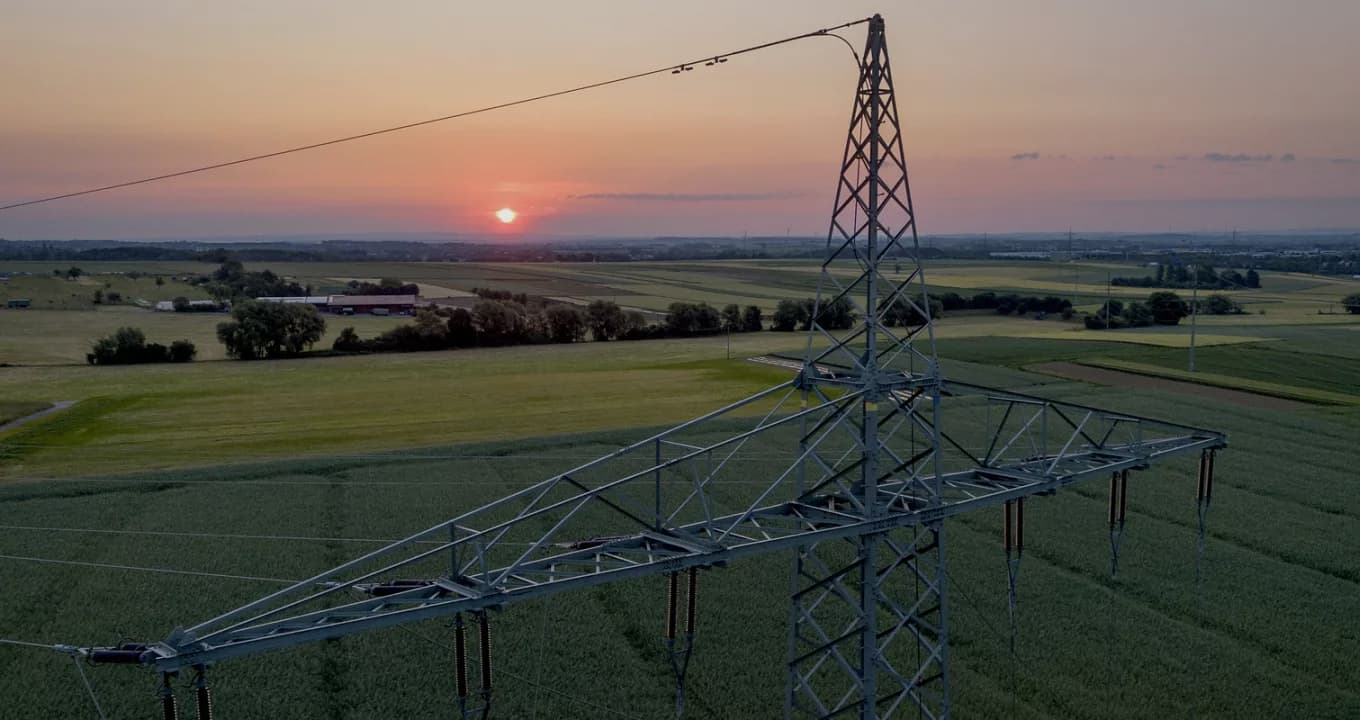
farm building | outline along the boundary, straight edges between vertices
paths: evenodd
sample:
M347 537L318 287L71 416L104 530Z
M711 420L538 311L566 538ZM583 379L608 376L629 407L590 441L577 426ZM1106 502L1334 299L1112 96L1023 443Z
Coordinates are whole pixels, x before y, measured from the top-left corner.
M371 314L382 315L413 314L417 299L417 295L332 295L329 299L329 311L338 314Z
M198 311L202 311L215 310L219 309L219 303L211 300L193 300L188 303L189 310ZM159 301L154 306L154 310L158 312L173 312L175 309L173 301Z
M7 308L14 309L19 309L31 307L31 300L26 298L15 298L13 299L9 299L6 304Z
M259 297L255 300L262 302L268 302L288 304L311 304L320 311L326 311L330 304L330 296L287 296L285 297Z

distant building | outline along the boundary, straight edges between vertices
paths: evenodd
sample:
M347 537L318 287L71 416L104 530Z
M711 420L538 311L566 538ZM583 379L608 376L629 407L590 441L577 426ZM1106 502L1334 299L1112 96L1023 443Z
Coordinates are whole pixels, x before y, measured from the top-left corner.
M326 311L330 304L330 296L289 296L285 297L259 297L255 300L262 302L268 302L286 304L309 304L314 306L320 311Z
M322 312L347 315L360 314L389 315L413 315L417 300L417 295L331 295L321 296L257 297L256 301L286 304L310 304Z
M23 298L8 299L6 306L11 309L18 309L29 308L31 305L31 299Z
M417 300L417 295L331 295L329 299L328 308L330 312L344 315L363 314L386 315L409 315L414 313Z
M222 307L218 302L211 300L193 300L188 303L189 309L196 311L218 310ZM154 306L154 310L158 312L175 312L174 301L158 301Z

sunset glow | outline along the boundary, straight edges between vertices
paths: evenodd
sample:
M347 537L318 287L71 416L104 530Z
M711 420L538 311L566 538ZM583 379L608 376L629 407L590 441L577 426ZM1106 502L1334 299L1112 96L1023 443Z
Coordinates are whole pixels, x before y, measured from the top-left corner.
M871 0L753 2L730 23L727 3L452 3L412 0L398 23L381 5L335 3L323 33L303 4L216 4L172 11L152 0L130 0L71 14L59 3L19 2L0 30L11 62L0 134L0 204L148 176L571 87L716 49L733 48L884 10L900 92L897 98L922 232L1143 231L1360 226L1360 95L1353 77L1360 50L1347 33L1360 24L1360 3L1335 2L1327 12L1297 13L1290 3L1253 3L1251 12L1223 12L1220 4L1155 0L1132 4L1073 3L1052 14L997 0L908 5ZM724 63L353 143L0 216L0 238L201 236L382 231L620 236L821 234L825 232L856 74L841 43L806 41ZM258 25L307 31L256 35L242 58L240 33ZM513 51L489 27L516 26ZM666 28L639 45L637 30ZM859 46L863 28L846 35Z

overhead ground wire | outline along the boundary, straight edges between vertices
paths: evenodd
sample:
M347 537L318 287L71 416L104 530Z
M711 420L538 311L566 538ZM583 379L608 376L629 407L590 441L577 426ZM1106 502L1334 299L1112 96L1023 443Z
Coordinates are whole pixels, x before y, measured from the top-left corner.
M665 73L677 74L691 70L697 65L724 62L729 58L770 48L813 37L832 37L847 42L833 32L867 22L868 17L833 26L734 50L701 57L697 59L541 94L435 117L227 161L75 191L0 206L0 212L19 208L166 180L245 164L444 122L583 92Z

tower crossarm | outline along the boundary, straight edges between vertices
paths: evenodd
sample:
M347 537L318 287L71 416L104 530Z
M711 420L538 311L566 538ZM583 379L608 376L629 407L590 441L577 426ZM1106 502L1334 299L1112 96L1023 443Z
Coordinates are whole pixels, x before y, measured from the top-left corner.
M1024 459L1018 462L977 465L936 476L913 471L934 466L926 456L876 486L885 514L870 517L858 509L855 498L839 490L776 500L769 492L754 493L748 506L686 523L651 528L642 522L627 532L562 541L559 521L526 542L522 533L514 533L520 544L536 549L506 564L480 568L476 556L458 571L419 580L395 580L391 571L325 583L318 594L333 600L323 607L259 613L246 621L198 635L184 630L148 647L143 663L168 671L414 621L506 606L555 593L626 579L673 573L687 568L720 566L735 560L841 538L852 538L905 527L930 525L943 519L1029 496L1051 494L1068 485L1121 470L1144 468L1158 459L1226 445L1220 433L1193 431ZM584 489L559 504L567 506L599 499L599 489ZM415 553L445 554L465 543L456 540ZM524 519L490 530L492 536L534 521ZM644 482L659 465L634 473L634 482ZM723 482L717 475L706 475L699 482ZM618 509L614 514L626 518L631 514Z

